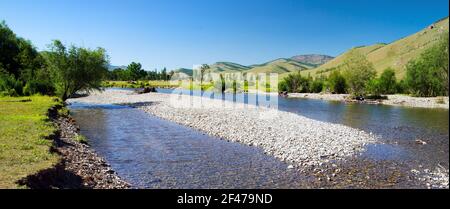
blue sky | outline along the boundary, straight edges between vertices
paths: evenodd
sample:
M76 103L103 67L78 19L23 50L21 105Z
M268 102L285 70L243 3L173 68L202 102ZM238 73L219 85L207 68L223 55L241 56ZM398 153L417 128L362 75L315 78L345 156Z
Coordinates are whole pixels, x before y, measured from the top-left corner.
M107 50L113 65L126 65L133 61L141 62L146 70L165 67L172 69L182 67L189 68L196 64L229 61L247 65L261 63L278 58L302 54L316 53L336 56L352 47L382 42L387 43L416 32L448 14L449 0L285 0L58 0L0 0L0 20L4 20L18 35L30 40L42 51L54 39L61 39L64 43L93 48L100 46Z

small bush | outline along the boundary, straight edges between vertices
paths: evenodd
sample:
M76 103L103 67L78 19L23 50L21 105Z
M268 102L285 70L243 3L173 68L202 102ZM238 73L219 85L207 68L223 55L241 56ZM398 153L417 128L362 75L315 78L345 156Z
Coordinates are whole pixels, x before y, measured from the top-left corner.
M384 70L379 79L379 83L380 93L383 94L393 94L397 92L397 84L396 80L395 71L391 68L386 68L388 69Z
M22 95L23 91L23 83L20 81L15 79L13 75L8 75L0 72L0 93L1 91L4 96L18 96Z
M378 79L371 79L366 85L366 93L367 93L373 96L380 96L383 92L383 88L380 80Z
M286 82L287 81L282 80L284 81L280 81L278 84L278 89L281 93L282 92L288 91L288 86Z
M347 84L346 80L339 71L333 71L330 75L328 79L328 84L331 92L337 94L345 94L347 91Z
M324 82L321 80L316 80L318 79L314 80L312 84L311 85L311 92L314 93L318 93L322 92L322 91L324 87Z
M28 81L23 90L23 94L28 96L36 94L47 95L53 95L55 90L53 86L50 82L46 81L43 81L33 80L29 82Z

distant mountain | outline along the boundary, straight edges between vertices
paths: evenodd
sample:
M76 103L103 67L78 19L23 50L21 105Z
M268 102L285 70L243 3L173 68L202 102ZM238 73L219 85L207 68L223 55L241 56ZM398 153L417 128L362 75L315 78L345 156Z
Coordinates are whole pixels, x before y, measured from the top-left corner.
M108 65L108 70L112 71L112 70L120 68L121 69L125 69L128 67L126 66L120 66Z
M210 68L211 72L241 72L246 71L250 69L250 67L242 65L236 63L228 62L218 62L211 65L210 64Z
M334 57L326 55L312 54L309 54L305 55L298 55L291 58L291 59L296 61L299 62L311 65L317 67L324 64L333 59L334 59Z
M306 57L295 56L303 60L306 62L301 62L294 59L280 58L266 63L247 66L231 62L217 62L210 65L210 72L221 73L245 72L256 73L274 73L283 74L311 69L317 67L318 63L322 62L330 56L322 55L301 55ZM181 69L172 70L176 73L183 73L189 76L193 75L193 69L179 68Z
M369 61L373 63L374 67L379 75L387 68L390 67L394 69L398 79L404 78L406 71L405 66L410 60L415 59L426 50L434 45L444 33L449 33L449 18L447 17L434 23L422 30L416 33L388 44L376 44L368 46L355 47L326 63L314 69L304 71L301 73L305 75L309 74L313 76L318 75L327 75L334 70L339 69L347 58L351 50L355 50L360 53L366 56Z
M175 73L177 73L181 74L181 73L185 74L189 76L192 76L193 75L193 71L192 69L180 68L172 71Z

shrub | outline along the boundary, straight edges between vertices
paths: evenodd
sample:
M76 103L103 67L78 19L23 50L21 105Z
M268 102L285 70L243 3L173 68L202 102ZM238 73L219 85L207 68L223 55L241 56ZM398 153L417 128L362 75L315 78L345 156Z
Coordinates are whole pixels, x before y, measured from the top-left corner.
M331 92L334 93L339 94L343 94L347 92L347 84L346 80L341 74L339 70L336 70L331 73L328 79L328 84Z
M311 92L314 93L318 93L322 92L324 85L324 81L316 79L316 80L313 81L311 85Z
M279 82L278 85L278 89L281 93L282 92L288 91L288 86L285 80L283 80Z
M396 93L400 93L403 94L407 92L408 87L407 86L407 82L406 84L405 80L399 80L401 81L397 82L396 89Z
M369 81L366 86L366 93L367 93L373 96L380 96L382 94L383 90L383 88L381 84L381 80L379 79L373 79Z
M370 80L371 80L376 76L376 72L371 62L369 62L365 56L356 52L356 51L352 50L349 55L345 62L343 67L345 76L350 92L355 96L360 96L365 95L366 91L366 86Z
M294 74L290 74L286 77L284 79L285 84L282 84L287 86L287 91L293 93L306 93L310 91L311 82L311 78L309 77L302 77L300 73L301 72L298 72Z
M428 49L416 60L412 60L407 64L406 68L407 72L406 77L406 81L409 91L415 96L423 96L427 97L440 96L448 95L448 58L449 60L448 51L448 32L438 43L434 46Z
M4 92L2 94L5 96L18 96L22 95L23 91L23 82L19 80L16 80L13 75L9 75L5 73L0 72L0 92Z
M43 95L53 95L55 90L53 86L53 84L48 81L36 80L30 80L32 81L28 81L23 90L23 94L26 95L42 94Z
M387 68L389 69L384 70L380 77L378 82L380 90L380 94L393 94L397 92L397 84L396 80L395 71L391 68Z

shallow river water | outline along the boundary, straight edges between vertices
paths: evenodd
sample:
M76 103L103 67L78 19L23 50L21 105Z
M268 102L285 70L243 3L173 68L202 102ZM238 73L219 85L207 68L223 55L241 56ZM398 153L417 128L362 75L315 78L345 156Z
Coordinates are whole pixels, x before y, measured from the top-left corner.
M139 188L302 188L310 186L310 178L291 169L287 169L288 165L263 153L260 149L239 144L227 142L213 137L207 136L189 128L151 116L137 109L113 105L88 105L75 103L70 106L72 114L80 127L81 133L88 137L93 148L110 163L123 178ZM277 97L279 110L293 112L313 119L346 125L379 135L384 144L369 145L361 157L375 162L388 161L405 164L412 168L421 167L432 169L439 165L448 169L449 161L449 152L448 110L396 107L383 105L349 104L317 100L299 99L289 99ZM238 95L224 98L238 102L255 103L255 97L246 95ZM417 139L427 142L427 146L415 143ZM171 93L170 90L158 89L163 93Z

